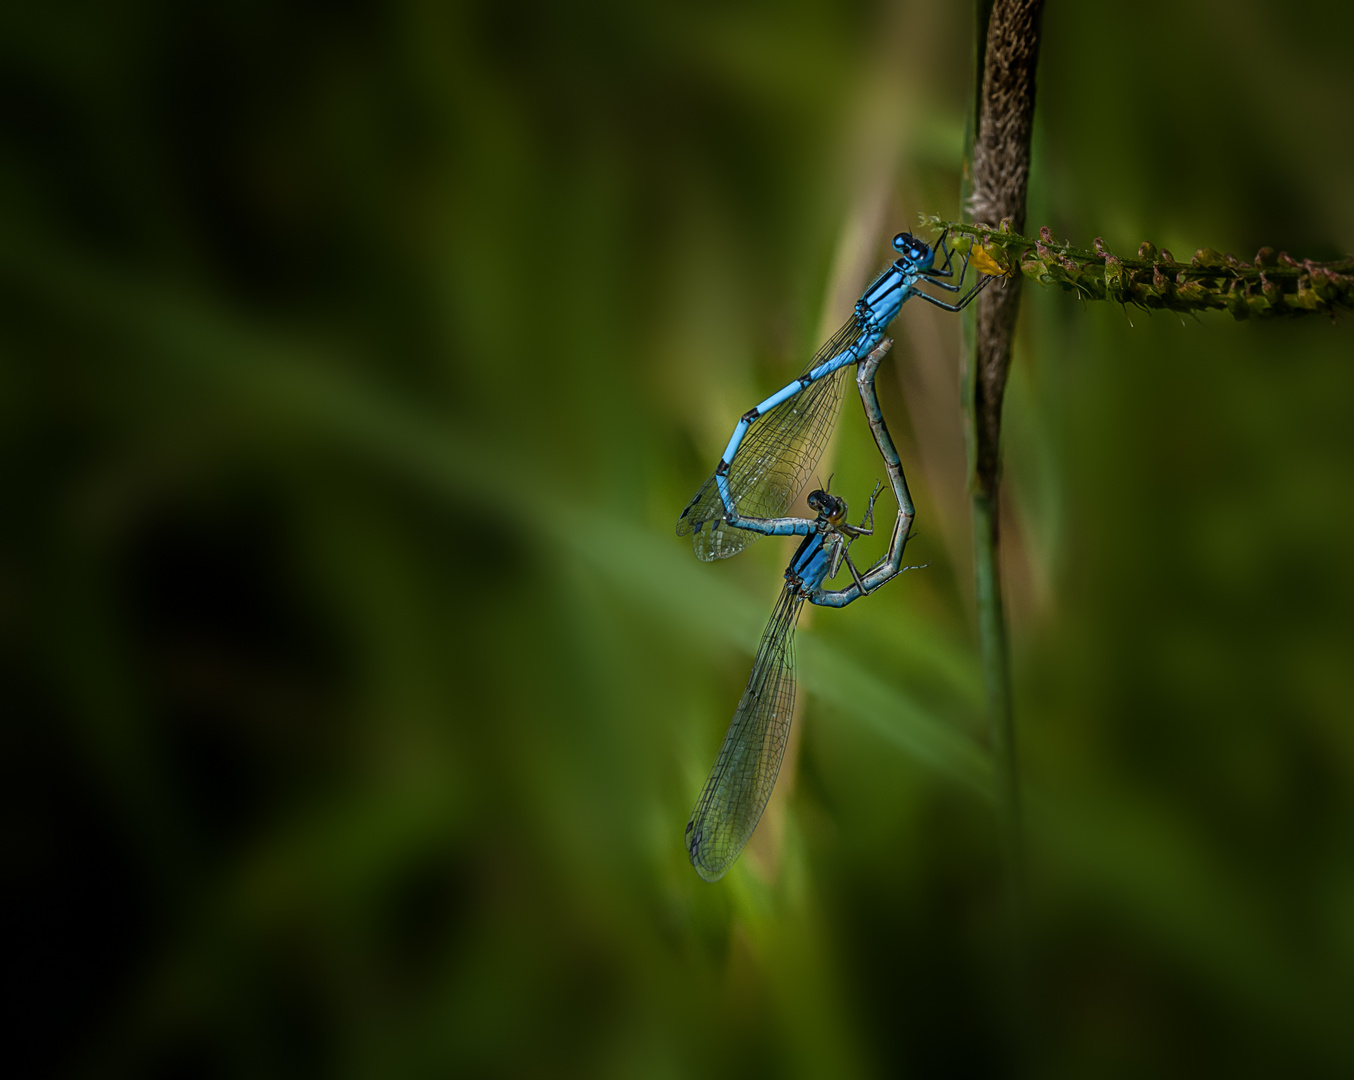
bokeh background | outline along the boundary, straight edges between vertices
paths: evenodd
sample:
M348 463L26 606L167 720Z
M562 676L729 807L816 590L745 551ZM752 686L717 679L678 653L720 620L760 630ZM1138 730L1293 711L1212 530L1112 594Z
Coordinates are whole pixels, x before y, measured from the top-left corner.
M909 304L879 382L919 507L914 571L852 608L805 614L797 734L768 816L739 864L713 887L688 867L681 832L741 689L791 543L765 540L735 561L699 565L672 526L742 411L801 367L919 212L955 215L973 48L970 4L552 4L59 2L0 14L0 425L5 498L0 545L8 1059L17 1076L969 1076L1052 1076L1347 1075L1354 1062L1354 560L1354 327L1346 320L1260 324L1126 312L1029 287L1006 417L1005 557L1021 755L1030 809L1031 941L1024 1011L1013 1014L975 642L955 319ZM1320 260L1354 250L1354 15L1346 4L1051 4L1045 16L1029 222L1081 245L1213 247L1248 258L1263 244ZM881 471L853 398L824 471L857 506Z

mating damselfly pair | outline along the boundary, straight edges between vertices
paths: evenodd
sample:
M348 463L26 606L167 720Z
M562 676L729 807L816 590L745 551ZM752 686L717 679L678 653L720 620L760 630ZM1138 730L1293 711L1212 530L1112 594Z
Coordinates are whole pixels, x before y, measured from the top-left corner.
M785 571L785 584L760 642L751 673L714 766L686 827L686 846L695 871L708 882L718 880L737 857L755 829L771 795L787 745L795 695L793 633L802 603L843 608L898 576L914 513L900 459L885 423L875 391L875 374L892 343L883 334L904 303L914 296L949 311L960 311L992 280L985 275L966 293L962 290L970 259L964 255L958 281L952 285L952 254L942 236L934 247L904 232L892 239L899 256L865 291L847 322L819 349L801 375L742 415L716 468L683 511L676 526L679 535L691 535L696 556L706 561L735 555L762 534L804 537ZM859 526L847 524L847 501L820 489L807 496L814 518L783 517L819 462L835 422L846 370L856 367L858 391L898 506L888 551L863 574L851 560L848 548L856 538L873 534L873 509L882 485L877 485ZM960 296L951 304L919 289L923 281ZM852 583L843 589L823 588L846 564Z

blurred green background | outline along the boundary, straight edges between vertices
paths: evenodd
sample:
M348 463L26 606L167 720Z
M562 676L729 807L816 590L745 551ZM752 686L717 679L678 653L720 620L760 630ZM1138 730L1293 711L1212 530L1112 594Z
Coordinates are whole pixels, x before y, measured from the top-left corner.
M1045 1077L1347 1074L1354 1065L1354 618L1353 335L1348 321L1259 324L1128 312L1030 288L1006 413L1005 563L1032 864L1030 1008L1014 1037L1003 1007L1004 927L974 635L955 320L909 304L879 382L920 510L909 573L867 602L803 619L797 735L763 826L729 876L710 887L688 867L681 832L738 697L791 544L767 540L728 563L699 565L672 526L744 408L799 369L919 212L955 215L973 35L969 4L339 4L119 2L10 5L0 17L0 426L6 507L0 561L11 1059L18 1075L971 1076L1027 1071ZM1264 243L1318 260L1354 250L1354 14L1347 4L1051 4L1045 16L1029 224L1079 243L1253 252ZM824 470L857 508L882 470L853 397Z

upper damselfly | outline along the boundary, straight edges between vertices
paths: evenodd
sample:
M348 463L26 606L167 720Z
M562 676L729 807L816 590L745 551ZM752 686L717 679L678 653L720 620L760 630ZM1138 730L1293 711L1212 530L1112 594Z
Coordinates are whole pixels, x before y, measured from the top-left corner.
M952 304L930 295L917 287L924 281L951 292L961 293L970 258L966 254L956 285L939 279L952 277L952 253L943 235L934 247L904 232L893 237L893 246L900 256L866 290L847 321L815 354L801 375L742 415L713 474L703 483L678 519L677 533L691 536L696 555L705 561L734 555L756 539L757 532L733 527L725 519L730 512L757 518L776 518L786 513L820 460L836 419L845 370L863 360L878 343L905 301L915 296L951 312L965 307L994 278L986 275ZM937 254L943 255L943 264L935 266Z

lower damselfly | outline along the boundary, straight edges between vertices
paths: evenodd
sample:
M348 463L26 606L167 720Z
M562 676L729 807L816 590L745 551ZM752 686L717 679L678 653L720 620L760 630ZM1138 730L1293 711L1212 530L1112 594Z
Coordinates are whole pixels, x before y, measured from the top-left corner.
M705 881L717 881L738 856L758 824L772 792L787 746L795 698L794 631L803 602L840 608L879 588L902 572L902 557L915 513L899 457L882 415L875 389L875 373L893 342L884 338L858 365L857 382L864 409L885 466L898 509L888 551L863 574L848 555L854 539L872 534L874 505L882 485L876 487L860 525L847 524L847 501L820 489L809 493L808 505L817 515L812 519L788 517L761 519L730 513L725 520L730 528L765 535L799 535L805 537L785 570L785 583L759 645L751 673L714 766L686 827L686 847L694 868ZM845 564L852 583L841 591L822 588Z

